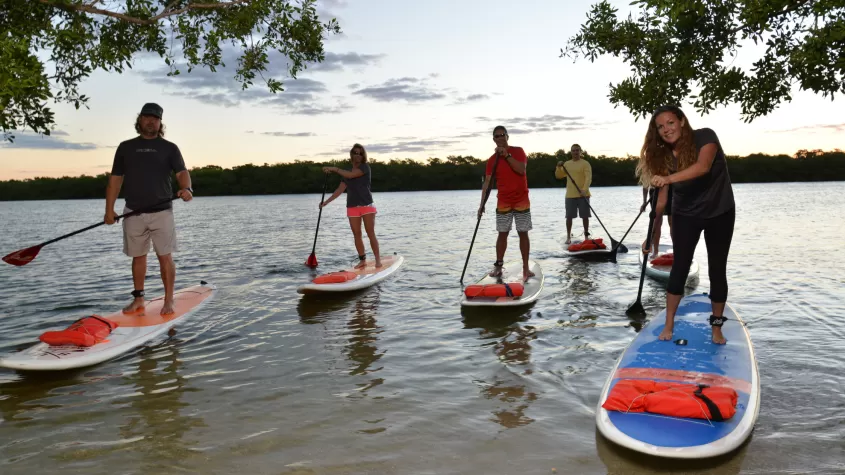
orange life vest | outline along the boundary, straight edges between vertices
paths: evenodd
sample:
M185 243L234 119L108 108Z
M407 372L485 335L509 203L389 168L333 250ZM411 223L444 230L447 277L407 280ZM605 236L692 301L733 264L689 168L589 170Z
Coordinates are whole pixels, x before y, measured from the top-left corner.
M651 261L651 264L655 266L672 266L673 264L674 257L673 253L666 253L657 257Z
M90 347L104 340L113 330L118 327L118 323L96 315L92 315L78 320L72 324L66 329L59 331L48 331L39 336L39 340L52 346L67 345L72 345Z
M574 243L569 245L568 248L569 251L579 251L601 249L606 249L607 246L602 242L602 238L598 238L594 239L589 239L584 241L580 243Z
M335 272L321 275L315 278L312 282L316 284L343 283L356 278L358 274L348 271L338 271L340 272Z
M738 396L734 389L726 387L714 387L684 383L666 383L649 380L635 379L624 379L617 382L602 405L603 409L624 412L647 412L678 417L704 419L715 421L724 421L735 415Z
M475 285L470 285L465 288L465 294L468 298L479 297L507 297L511 296L518 297L523 295L524 291L524 287L522 283L509 283L507 284L497 284ZM510 290L510 294L508 294L508 287Z

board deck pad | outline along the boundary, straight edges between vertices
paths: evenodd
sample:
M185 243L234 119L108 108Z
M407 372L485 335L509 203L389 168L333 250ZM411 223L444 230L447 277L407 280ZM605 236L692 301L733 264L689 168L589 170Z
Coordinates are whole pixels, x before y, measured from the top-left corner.
M597 426L603 435L613 442L641 453L670 458L706 458L730 452L742 444L752 432L759 410L760 390L757 364L750 338L743 322L728 305L723 313L728 319L721 328L728 344L712 344L709 317L712 312L710 301L706 294L695 294L683 298L676 314L672 341L661 341L657 338L665 326L665 309L644 327L620 356L605 385L599 399L596 416ZM647 379L665 382L703 384L732 387L739 396L735 415L723 423L704 419L684 418L641 412L608 411L601 407L610 391L620 379ZM681 339L686 341L686 345L676 344Z
M366 265L360 268L355 268L354 265L340 271L351 272L357 275L355 278L345 282L339 283L329 283L317 284L312 282L302 285L297 288L297 293L304 294L323 292L346 292L366 288L382 281L397 271L398 271L404 262L404 257L395 253L394 255L385 255L381 257L382 267L376 269L374 260L367 260Z
M140 346L166 332L175 325L189 317L211 300L216 291L215 285L203 284L174 291L174 313L166 316L159 315L164 301L164 296L146 301L143 312L125 314L120 310L108 315L99 315L119 324L104 340L89 347L70 345L53 346L40 342L22 351L10 354L0 359L0 367L22 370L59 370L90 366L118 356Z
M469 298L464 294L461 302L462 306L515 306L528 304L537 300L544 285L544 277L542 269L536 261L529 260L529 268L536 275L523 282L523 263L521 259L503 264L502 277L491 277L488 270L482 278L474 284L483 285L517 282L522 282L524 287L523 295L516 297L475 297Z

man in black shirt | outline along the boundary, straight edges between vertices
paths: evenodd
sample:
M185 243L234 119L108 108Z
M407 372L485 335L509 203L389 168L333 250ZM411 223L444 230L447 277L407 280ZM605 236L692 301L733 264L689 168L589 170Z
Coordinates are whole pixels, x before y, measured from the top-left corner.
M175 278L175 266L171 253L176 250L176 234L171 200L173 195L170 172L175 172L180 189L176 195L184 201L192 200L191 179L179 149L175 144L164 139L164 126L161 121L163 109L155 103L146 103L136 119L135 128L139 136L121 143L117 149L106 193L105 224L114 224L117 214L113 207L123 185L125 201L124 213L144 209L143 213L126 218L123 222L124 253L133 258L132 271L134 286L133 301L123 309L124 313L144 313L144 283L147 265L147 257L151 241L160 262L162 280L165 288L165 300L161 312L162 317L174 313L173 305Z

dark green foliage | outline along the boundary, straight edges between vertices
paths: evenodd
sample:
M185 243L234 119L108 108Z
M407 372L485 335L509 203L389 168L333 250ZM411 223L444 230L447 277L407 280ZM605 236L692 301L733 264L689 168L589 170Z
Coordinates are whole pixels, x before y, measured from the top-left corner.
M336 161L321 163L297 161L293 163L255 165L249 164L226 169L218 166L207 166L190 170L196 196L248 195L318 193L322 190L322 166L334 166L350 169L349 161ZM371 159L373 192L405 191L426 191L480 189L485 163L473 157L449 156L445 161L434 157L425 164L408 159L391 161L386 163ZM795 156L754 154L744 157L728 157L730 175L733 182L845 181L845 151L800 150ZM89 176L0 181L0 200L29 200L103 198L107 182L107 174ZM633 186L637 184L634 174L636 158L593 157L587 154L584 158L590 162L593 172L592 187L611 186ZM554 154L536 153L529 155L528 180L530 188L562 187L565 181L554 179L554 169L558 161L570 159L569 155L561 150ZM332 190L339 184L339 177L333 174L328 181ZM174 190L178 188L174 178Z

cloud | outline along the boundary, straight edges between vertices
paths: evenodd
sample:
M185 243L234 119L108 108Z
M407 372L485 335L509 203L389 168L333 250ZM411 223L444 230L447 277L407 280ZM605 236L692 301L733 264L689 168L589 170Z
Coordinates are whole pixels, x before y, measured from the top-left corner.
M15 136L13 143L6 141L0 141L0 148L32 149L53 150L93 150L101 147L93 143L85 142L79 143L69 141L60 137L67 137L71 136L67 132L59 130L52 131L50 136L36 134L32 132L14 131L10 134Z
M327 52L323 62L309 66L308 71L339 71L349 67L355 67L370 66L378 64L386 55L382 54L361 54L353 52L343 53L339 53Z
M597 129L614 122L600 122L587 120L584 116L568 116L549 114L539 116L517 117L494 119L484 116L476 117L476 120L490 124L503 125L507 128L509 135L520 134L526 134L548 132L573 131ZM491 130L494 125L490 125Z
M261 132L260 135L263 135L277 137L307 137L316 136L316 134L309 132L299 132L295 133L281 132ZM254 133L250 131L246 133Z
M408 103L420 103L429 102L452 98L454 106L489 99L489 95L480 93L468 94L463 94L452 88L439 88L429 82L439 76L435 72L423 78L411 77L392 78L380 84L365 86L358 84L350 84L349 89L353 90L353 95L362 96L380 102L387 102L402 101Z
M824 124L803 126L789 129L777 130L769 130L768 132L782 133L787 132L808 131L814 133L825 131L845 132L845 122L840 124Z
M169 94L176 95L207 104L225 107L273 107L283 109L285 113L303 115L333 114L348 110L350 106L336 99L332 101L326 84L321 81L301 76L312 71L339 71L348 66L366 66L377 62L383 55L353 53L326 53L326 64L314 63L296 79L287 78L288 59L276 52L269 53L269 63L262 77L256 77L252 86L244 90L234 76L238 61L239 51L232 47L225 47L221 56L224 66L218 67L216 73L199 66L188 73L184 66L179 66L180 75L168 76L169 67L163 66L137 72L148 82L164 86ZM262 78L283 78L283 91L274 94L269 91Z

